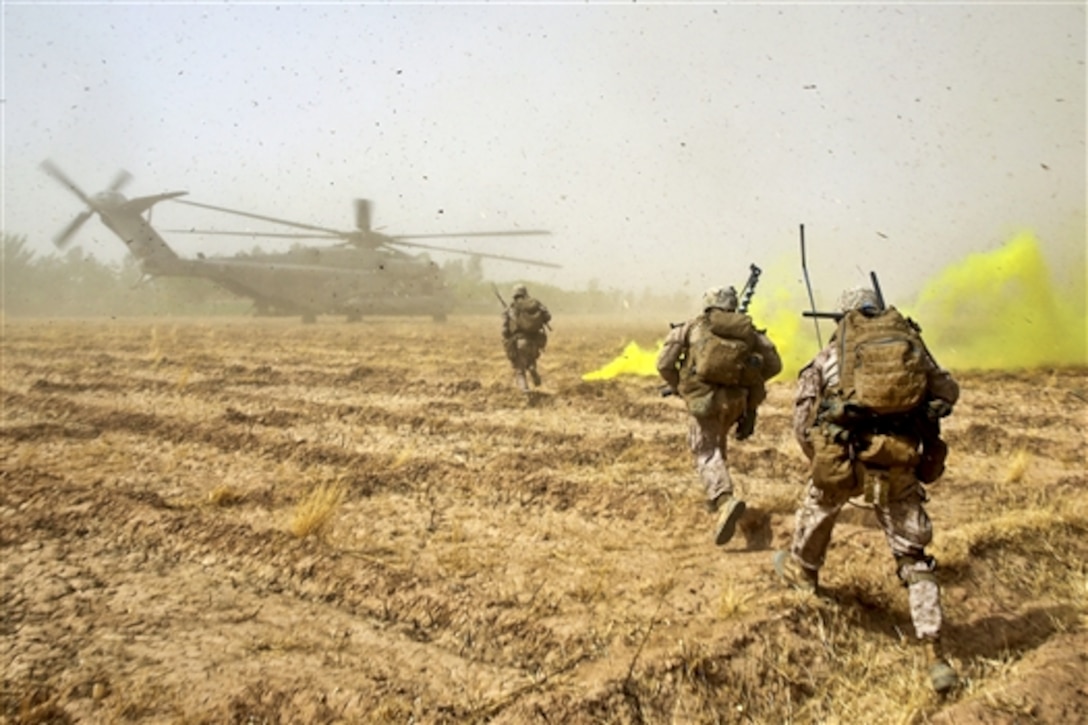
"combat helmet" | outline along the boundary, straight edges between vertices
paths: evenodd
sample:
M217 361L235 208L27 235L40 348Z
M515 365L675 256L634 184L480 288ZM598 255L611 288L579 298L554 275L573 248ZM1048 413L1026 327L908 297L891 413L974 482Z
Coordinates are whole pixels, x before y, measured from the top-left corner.
M851 289L845 290L840 297L839 302L839 311L844 313L853 310L859 310L867 314L873 314L878 313L881 307L879 299L873 289L864 287L857 287Z
M523 284L518 284L513 287L512 294L513 298L526 297L528 296L527 286Z
M707 290L703 296L703 310L706 311L710 309L721 309L729 312L736 311L738 304L737 294L734 287L730 286L728 287L713 287Z

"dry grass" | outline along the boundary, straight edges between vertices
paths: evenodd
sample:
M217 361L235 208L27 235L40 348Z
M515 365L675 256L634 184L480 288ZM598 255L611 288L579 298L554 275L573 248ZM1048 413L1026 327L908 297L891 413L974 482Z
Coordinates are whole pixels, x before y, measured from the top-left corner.
M1005 483L1020 483L1024 478L1028 470L1030 462L1030 457L1028 453L1025 449L1021 448L1015 453L1010 462L1005 478Z
M320 538L328 534L331 524L345 497L346 490L341 483L319 485L298 502L289 525L289 530L297 539L312 536Z
M742 616L751 610L750 604L756 599L756 594L747 587L738 585L733 582L727 582L722 588L717 601L716 613L719 619L724 620Z
M1066 543L1067 539L1077 536L1088 530L1088 521L1079 513L1067 514L1050 509L1030 509L1001 512L985 520L970 522L960 525L943 537L941 545L942 558L950 564L963 565L988 552L1011 549L1032 551L1038 548L1053 547L1054 542Z
M27 706L74 720L449 722L583 722L920 723L938 719L983 723L1011 716L1058 722L1042 688L1016 689L1024 659L1064 639L1082 645L1088 618L1088 516L1081 409L1064 404L1085 385L1086 371L1042 372L1060 406L1039 414L1034 373L963 374L964 399L945 427L954 448L945 482L929 488L952 659L968 680L960 695L941 702L929 690L923 654L913 644L907 598L871 512L851 509L840 518L824 573L830 599L783 590L770 569L770 550L788 545L805 469L789 430L792 385L774 385L754 441L730 446L730 466L751 507L734 542L715 548L684 438L686 419L678 401L659 398L654 380L625 378L587 385L578 376L605 363L631 339L652 344L663 323L564 319L542 362L546 385L529 406L513 389L489 318L433 327L415 320L303 326L282 319L217 323L9 325L0 471L9 640L0 720L18 718L20 701L41 685L50 695ZM1073 689L1064 694L1065 722L1086 715ZM108 690L95 692L87 661L110 673ZM995 409L1029 421L1022 430L993 422ZM961 700L988 709L973 720L957 710Z
M238 505L245 500L245 496L229 485L219 485L209 492L208 501L212 506L226 507Z

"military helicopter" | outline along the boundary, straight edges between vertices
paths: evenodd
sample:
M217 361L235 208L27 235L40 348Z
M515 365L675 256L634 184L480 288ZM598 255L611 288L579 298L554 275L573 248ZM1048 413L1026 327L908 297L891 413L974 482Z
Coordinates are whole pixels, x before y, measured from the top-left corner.
M199 253L195 259L180 258L149 221L153 205L188 194L184 190L128 199L120 191L133 178L126 171L119 172L104 192L89 196L51 161L45 160L40 168L76 195L87 207L53 239L56 246L63 250L86 221L97 213L104 225L122 239L148 276L184 276L205 278L234 293L253 300L257 314L301 315L303 322L315 322L317 314L342 314L352 321L364 315L429 315L440 321L452 310L454 299L443 278L442 270L425 255L414 255L397 248L404 247L437 250L548 267L559 267L552 263L502 255L480 253L407 241L416 238L535 235L548 234L545 230L522 230L388 236L375 231L370 226L371 206L367 200L356 201L356 231L341 231L190 201L179 203L309 230L315 234L214 231L190 229L173 231L196 234L341 240L336 246L298 248L285 252L233 257L210 257Z

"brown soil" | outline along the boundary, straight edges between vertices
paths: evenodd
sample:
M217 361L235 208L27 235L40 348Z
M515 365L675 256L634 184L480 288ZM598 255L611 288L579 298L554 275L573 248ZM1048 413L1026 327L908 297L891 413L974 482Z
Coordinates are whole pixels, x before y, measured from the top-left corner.
M830 596L819 599L781 589L770 568L770 551L787 545L806 467L789 429L792 385L773 384L754 439L731 444L731 466L750 506L738 538L717 549L685 447L685 416L679 401L658 396L658 380L631 377L586 384L579 375L610 361L630 339L652 346L665 327L621 319L560 319L541 365L545 386L527 398L515 392L492 319L455 318L447 323L382 319L303 326L292 320L160 321L6 321L3 333L2 424L0 428L0 549L3 687L0 721L13 722L836 722L1059 723L1088 721L1086 369L958 374L964 399L944 427L952 450L948 473L931 491L950 654L965 684L943 701L929 691L922 653L911 644L908 608L882 537L864 507L843 513L823 576ZM291 534L298 502L323 485L347 492L320 535Z

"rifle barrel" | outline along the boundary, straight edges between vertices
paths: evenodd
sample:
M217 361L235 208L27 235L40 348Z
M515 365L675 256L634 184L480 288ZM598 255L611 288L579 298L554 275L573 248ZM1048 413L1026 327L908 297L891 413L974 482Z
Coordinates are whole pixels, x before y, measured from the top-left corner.
M750 266L750 273L741 294L739 307L738 308L741 313L747 313L747 311L759 280L761 273L761 269L753 263Z
M870 278L873 286L874 292L877 298L878 304L881 310L886 309L886 305L878 277L875 271L870 271Z

